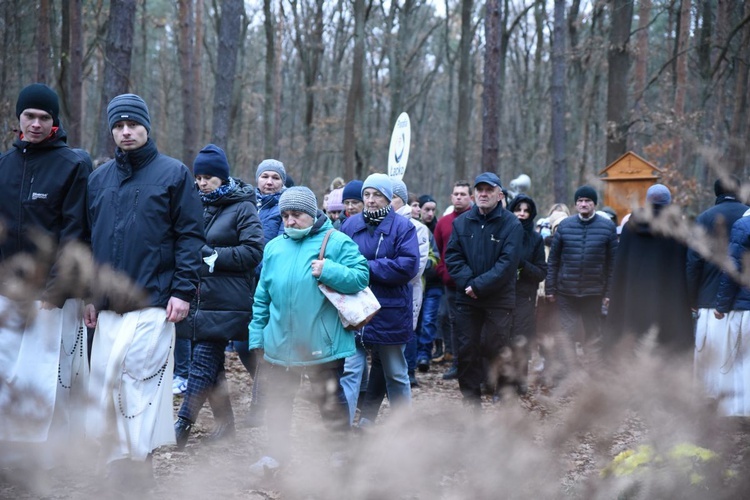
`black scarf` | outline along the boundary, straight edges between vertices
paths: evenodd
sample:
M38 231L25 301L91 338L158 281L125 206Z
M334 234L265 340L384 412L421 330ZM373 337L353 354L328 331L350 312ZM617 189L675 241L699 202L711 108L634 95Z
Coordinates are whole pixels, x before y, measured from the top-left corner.
M365 210L363 212L363 217L366 224L374 226L378 226L390 212L392 208L390 204L386 206L373 212Z

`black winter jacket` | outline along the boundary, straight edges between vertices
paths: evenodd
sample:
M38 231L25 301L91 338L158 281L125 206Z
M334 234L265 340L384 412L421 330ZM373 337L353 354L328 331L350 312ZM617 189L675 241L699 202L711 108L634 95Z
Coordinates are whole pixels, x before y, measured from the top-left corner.
M523 246L523 229L517 218L499 204L490 214L482 215L476 205L453 220L453 230L445 254L445 262L448 272L456 284L456 298L458 303L468 303L475 307L490 307L511 309L515 307L517 274ZM474 299L465 294L463 290L470 285L478 298Z
M521 222L524 230L523 239L523 247L519 267L518 280L516 286L516 296L525 299L535 299L539 285L546 278L547 266L543 238L534 230L534 220L537 214L537 208L532 198L523 194L518 194L508 206L508 211L513 213L515 208L522 202L527 203L530 208L530 218Z
M692 308L714 308L716 304L716 296L722 274L721 270L712 263L707 261L694 250L690 248L687 255L687 271L688 289ZM726 195L720 195L716 200L716 204L698 216L695 222L705 229L712 240L727 241L733 225L750 207L742 203L732 196Z
M154 142L150 138L145 145L137 150L128 152L117 149L115 158L94 171L89 178L87 202L91 227L91 243L94 257L99 264L106 264L128 276L146 292L148 304L154 307L166 307L171 296L190 302L193 298L198 285L198 274L202 264L201 249L205 242L204 238L201 203L194 185L194 179L187 167L177 160L159 153ZM101 309L109 309L108 300L96 300Z
M615 256L617 248L617 238L615 225L612 221L599 215L595 215L590 219L585 221L577 214L563 220L554 235L548 259L548 271L545 289L547 295L563 295L579 297L590 296L609 297L610 293Z
M19 138L15 141L12 149L0 156L0 175L4 179L6 196L0 197L0 213L7 234L0 244L0 260L4 261L20 252L35 253L36 247L29 238L29 231L33 229L49 236L55 245L74 240L88 241L88 229L85 200L87 179L91 171L90 165L66 144L66 134L61 126L54 130L52 137L40 143L33 144ZM47 286L48 293L54 285L55 269L53 267ZM63 300L68 297L58 297Z
M212 255L215 250L218 254L212 274L204 262L200 270L200 285L191 305L188 317L177 324L176 330L178 337L196 340L223 341L248 339L248 325L251 318L255 285L255 269L262 259L264 242L263 231L256 207L255 188L236 178L237 187L217 200L204 203L204 223L207 245L202 252L203 257Z

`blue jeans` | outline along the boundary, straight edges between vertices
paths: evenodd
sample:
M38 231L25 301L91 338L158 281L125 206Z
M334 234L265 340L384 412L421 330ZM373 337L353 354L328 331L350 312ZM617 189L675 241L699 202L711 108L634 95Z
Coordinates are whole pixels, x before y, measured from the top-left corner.
M174 359L174 377L179 376L186 380L189 378L191 359L191 340L184 338L178 338L175 340Z
M430 360L432 355L433 343L436 337L438 312L443 293L443 287L431 287L426 290L422 305L420 324L417 331L417 360L423 359Z
M358 338L357 343L357 350L355 354L345 359L344 368L340 383L342 387L349 406L349 420L351 426L353 423L360 394L364 392L368 384L367 352Z
M411 389L409 381L407 363L404 355L405 344L390 345L380 344L369 344L372 364L365 398L362 409L362 416L372 421L376 419L382 401L387 391L390 403L393 408L402 407L407 407L411 405Z

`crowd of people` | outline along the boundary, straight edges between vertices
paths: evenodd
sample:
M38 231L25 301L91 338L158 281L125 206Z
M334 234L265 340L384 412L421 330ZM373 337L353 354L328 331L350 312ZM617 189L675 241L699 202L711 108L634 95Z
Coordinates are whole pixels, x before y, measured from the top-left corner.
M351 430L374 426L386 396L393 412L407 413L421 374L445 362L444 379L456 379L466 407L479 412L485 395L493 403L530 391L530 372L543 373L542 382L553 388L590 353L648 339L672 356L694 352L696 376L726 415L750 416L750 361L738 346L750 326L750 290L740 278L750 243L750 208L738 199L739 179L727 178L716 181L716 204L696 220L711 240L732 231L725 261L665 230L676 211L669 188L658 183L645 192L646 203L619 226L613 209L598 210L597 189L584 184L574 192L575 214L558 202L541 219L527 182L512 184L519 192L509 193L495 173L483 172L472 181L457 180L452 187L448 209L438 218L441 194L412 194L403 180L374 172L363 180L336 180L322 199L305 186L293 186L281 160L265 159L256 166L255 186L233 175L225 151L212 143L201 149L191 167L159 152L152 138L148 105L136 94L117 95L107 106L108 125L116 145L113 159L93 170L89 156L67 146L56 93L44 84L32 84L21 90L16 108L20 131L12 149L0 157L0 170L8 181L9 195L0 199L4 236L0 246L4 277L43 275L41 290L25 298L7 277L0 298L0 435L6 460L18 460L30 446L84 440L97 443L109 479L124 489L153 482L151 455L159 446L185 447L205 401L211 406L216 426L207 441L233 436L236 423L224 366L227 351L235 351L253 379L252 403L245 415L249 426L267 425L269 442L249 471L259 476L275 472L291 458L292 406L300 384L307 381L331 436L332 453L344 453ZM61 283L64 250L75 243L89 246L95 266L107 266L137 285L138 299L121 302L104 287L65 288ZM347 295L369 287L382 308L365 326L354 332L344 327L336 308L319 289L320 284ZM24 257L49 254L50 241L54 248L50 265L29 271ZM172 394L183 396L175 421ZM560 323L549 324L551 310Z

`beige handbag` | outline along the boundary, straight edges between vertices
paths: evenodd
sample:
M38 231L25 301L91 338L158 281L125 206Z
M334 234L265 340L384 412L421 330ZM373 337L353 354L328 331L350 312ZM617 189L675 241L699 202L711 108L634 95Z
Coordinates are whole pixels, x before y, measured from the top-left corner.
M321 291L331 303L335 306L338 311L340 319L344 327L348 330L359 330L367 324L375 315L381 307L377 299L369 287L355 294L344 294L336 291L326 285L319 283L318 286ZM336 230L332 229L326 233L323 241L319 255L319 260L323 260L326 246L331 233Z

